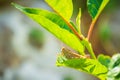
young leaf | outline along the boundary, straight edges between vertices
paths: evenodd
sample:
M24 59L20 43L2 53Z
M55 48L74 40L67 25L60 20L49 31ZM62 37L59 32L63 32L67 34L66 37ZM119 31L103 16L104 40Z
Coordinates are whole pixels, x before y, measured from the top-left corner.
M81 30L80 26L81 24L81 9L79 9L79 12L76 19L76 23L79 34L81 34Z
M111 61L109 65L109 69L112 69L120 65L120 54L119 53L114 55L113 54Z
M107 76L108 80L120 80L120 54L119 53L115 55L112 57L112 58L108 68L109 70Z
M67 56L65 55L62 54L64 53L60 54L59 55L57 59L56 64L58 66L68 67L73 68L77 70L85 72L93 75L97 77L101 80L105 80L106 79L106 75L108 71L107 68L96 60L94 59L83 58L81 57L79 58L75 56L76 57L69 58L67 54Z
M97 58L100 63L108 68L109 66L109 62L110 64L111 58L108 56L106 56L102 54L101 54L97 57L99 58Z
M69 46L75 50L78 51L83 55L84 55L84 46L82 45L80 40L73 34L67 29L66 30L67 25L66 24L62 19L61 17L56 14L53 13L45 10L39 9L28 8L22 7L16 4L14 4L15 7L21 11L34 20L38 23L42 25L42 27L44 27L46 29L62 41Z
M93 20L96 20L102 11L109 1L110 0L87 0L87 4L88 10Z
M55 12L56 11L59 15L60 13L60 17L61 15L64 19L65 17L65 20L69 21L70 17L71 18L73 11L73 7L72 0L45 0L49 6L51 6Z

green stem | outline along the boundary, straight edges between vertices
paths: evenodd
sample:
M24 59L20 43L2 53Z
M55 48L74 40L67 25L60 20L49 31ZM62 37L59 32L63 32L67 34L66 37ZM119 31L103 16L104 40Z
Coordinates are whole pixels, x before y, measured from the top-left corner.
M91 58L96 59L96 57L92 49L92 45L90 43L89 46L90 52L89 50Z
M96 59L96 57L91 44L87 39L84 39L83 41L85 46L90 54L90 55L92 59Z

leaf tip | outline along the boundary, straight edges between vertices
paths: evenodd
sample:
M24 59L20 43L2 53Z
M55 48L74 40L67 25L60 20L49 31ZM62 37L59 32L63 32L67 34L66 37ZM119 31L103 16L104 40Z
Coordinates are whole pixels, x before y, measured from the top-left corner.
M10 4L12 5L16 8L20 10L22 10L23 7L13 2Z

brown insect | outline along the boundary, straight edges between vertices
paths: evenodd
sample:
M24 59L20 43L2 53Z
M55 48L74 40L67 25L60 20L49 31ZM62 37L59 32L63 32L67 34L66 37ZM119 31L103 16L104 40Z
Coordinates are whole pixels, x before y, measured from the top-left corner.
M63 55L68 59L81 58L90 58L90 56L88 55L83 56L73 52L70 50L66 48L62 48L62 55Z

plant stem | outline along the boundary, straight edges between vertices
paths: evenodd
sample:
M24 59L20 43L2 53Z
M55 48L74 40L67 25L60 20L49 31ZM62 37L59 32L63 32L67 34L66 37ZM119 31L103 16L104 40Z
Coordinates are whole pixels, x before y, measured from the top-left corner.
M93 20L90 26L87 37L88 40L88 42L92 34L94 26L97 20Z
M90 55L92 59L96 59L96 57L91 44L88 40L89 39L84 39L84 44Z
M84 38L84 37L80 35L70 23L65 20L64 20L67 24L69 27L80 40L83 40Z
M88 32L87 39L89 41L93 31L94 26L97 20L97 18L92 21ZM89 51L92 58L95 59L96 59L96 57L92 48L92 46L89 42L88 44L88 51Z
M65 21L68 26L79 39L82 40L84 39L84 37L78 33L72 25L59 14L60 13L56 12L59 16L61 16L61 18Z
M92 45L90 44L89 43L90 49L90 55L92 59L96 59L96 57L92 49Z

